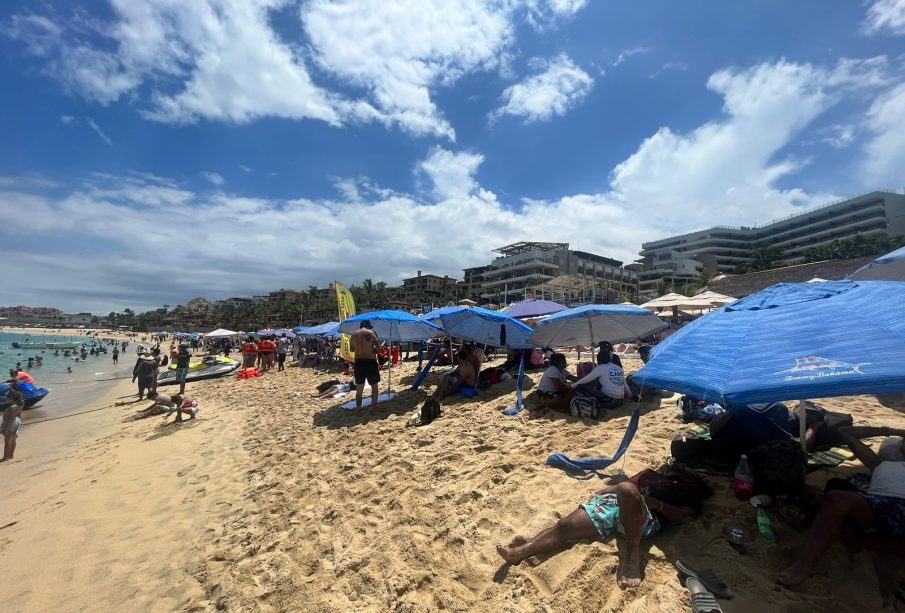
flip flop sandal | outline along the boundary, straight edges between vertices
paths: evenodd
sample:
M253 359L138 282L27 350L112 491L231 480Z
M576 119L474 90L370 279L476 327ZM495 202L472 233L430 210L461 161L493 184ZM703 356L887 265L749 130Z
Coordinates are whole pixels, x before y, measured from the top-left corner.
M733 599L734 595L726 584L722 582L712 570L708 569L704 569L698 570L682 560L678 560L674 563L678 571L687 577L696 579L704 585L709 592L719 598L728 599Z
M686 581L685 587L691 593L692 609L694 613L722 613L722 610L713 594L708 591L702 583L693 577L689 577Z

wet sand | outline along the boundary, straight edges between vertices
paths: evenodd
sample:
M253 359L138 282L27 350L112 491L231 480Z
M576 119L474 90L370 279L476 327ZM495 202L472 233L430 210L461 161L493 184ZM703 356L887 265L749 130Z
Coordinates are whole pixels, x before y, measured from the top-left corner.
M190 384L188 391L203 407L196 421L173 427L161 418L122 423L134 407L107 409L33 426L23 434L16 462L0 466L0 478L12 485L0 511L0 570L13 587L0 593L1 610L302 611L690 611L690 600L671 563L679 557L716 570L738 595L734 601L722 601L723 611L873 611L881 602L869 556L835 547L814 576L795 592L775 586L772 577L803 537L772 516L779 544L767 544L749 527L748 555L739 555L726 544L726 531L740 503L734 499L728 479L706 478L718 493L706 502L704 515L692 524L671 527L642 545L644 584L635 592L617 588L618 540L581 540L562 553L512 566L502 563L493 546L526 538L574 509L608 480L575 480L543 463L555 451L586 457L612 454L621 439L632 409L625 406L602 422L583 421L536 409L529 394L525 412L509 418L499 412L515 403L514 384L501 384L473 399L453 398L444 405L444 416L426 428L405 428L405 422L428 392L403 392L397 400L361 411L343 411L340 400L316 400L308 397L319 382L340 376L293 367L246 382L228 378ZM642 403L641 427L624 461L605 472L612 477L659 465L667 458L671 438L687 427L675 419L675 400ZM828 408L854 413L856 423L903 426L902 414L868 397L825 401ZM808 482L819 487L831 475L864 471L855 461L811 473ZM397 392L414 378L413 363L393 370ZM529 373L528 392L532 392L541 374ZM439 375L430 375L427 388L433 390ZM641 364L626 360L627 371Z

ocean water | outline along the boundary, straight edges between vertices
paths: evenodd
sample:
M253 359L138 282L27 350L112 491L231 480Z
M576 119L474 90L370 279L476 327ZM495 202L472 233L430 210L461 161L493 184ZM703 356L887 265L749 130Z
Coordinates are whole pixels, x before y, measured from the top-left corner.
M18 364L35 379L36 384L41 385L48 382L57 382L76 378L95 379L101 373L113 371L112 354L112 346L108 346L108 354L89 355L85 361L64 357L62 349L59 356L54 356L54 350L46 349L21 349L12 347L12 342L61 342L92 343L93 339L82 336L57 336L10 333L0 333L0 380L6 380L9 370ZM43 356L43 365L27 368L28 357ZM67 368L72 368L72 373L67 373ZM127 358L119 363L128 362L128 357Z
M79 410L102 395L120 380L131 378L131 372L135 362L137 343L131 341L125 354L121 353L118 366L112 363L112 346L108 346L108 354L89 355L85 361L64 357L62 350L59 357L54 355L54 350L26 349L12 348L13 341L58 342L92 342L93 338L78 336L19 334L0 332L0 381L7 379L9 369L16 366L17 361L35 380L36 386L48 389L50 393L46 399L24 414L26 425L31 420L62 416ZM39 355L44 357L44 365L26 368L27 357L35 357Z

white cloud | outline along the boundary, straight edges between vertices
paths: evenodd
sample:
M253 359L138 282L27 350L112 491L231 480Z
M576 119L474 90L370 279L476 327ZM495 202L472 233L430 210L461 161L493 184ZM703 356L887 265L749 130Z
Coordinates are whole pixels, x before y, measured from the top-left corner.
M851 145L856 139L856 126L852 124L835 124L822 128L816 132L820 141L838 149L844 149Z
M542 121L563 115L570 109L576 106L590 93L594 83L593 78L573 63L569 57L563 54L548 62L535 59L532 66L543 71L505 89L502 95L503 104L491 114L491 120L507 115L524 117L526 122Z
M277 10L296 7L295 0L197 0L181 2L170 0L110 0L113 16L108 23L94 20L77 11L65 21L55 11L46 16L14 14L0 30L23 43L28 52L42 60L45 73L58 80L67 91L104 105L124 99L140 104L149 119L182 124L204 119L243 123L263 117L318 120L336 126L352 122L376 122L399 126L412 134L455 138L455 132L431 97L437 88L450 86L465 74L486 70L508 71L513 52L515 18L525 9L529 20L535 17L551 21L572 16L586 4L586 0L460 0L454 3L437 0L316 0L300 3L297 11L309 39L284 40L271 25ZM312 64L356 90L359 100L342 96L314 82L310 69ZM281 11L281 19L293 12Z
M253 171L251 167L241 164L236 165L244 172L249 173Z
M203 177L215 186L220 187L225 183L224 179L219 173L208 171L200 173Z
M67 125L72 123L75 121L75 117L70 115L61 115L60 119L62 123Z
M105 142L110 146L113 146L113 142L108 136L95 121L92 117L86 117L85 120L88 126Z
M867 33L885 33L895 35L905 35L905 0L875 0L868 10L866 18L863 25L864 29Z
M612 67L616 67L622 64L634 55L650 53L651 49L647 47L638 47L636 48L631 48L620 51L616 59L609 65Z
M612 171L609 189L599 193L566 195L552 200L524 199L519 209L504 204L474 177L484 158L480 153L433 148L415 170L432 181L433 195L429 200L378 188L365 178L336 179L339 198L278 200L237 196L220 189L194 191L172 181L148 175L117 177L98 175L58 196L47 196L38 188L13 180L0 183L0 209L29 211L29 215L10 218L0 229L0 256L20 273L15 298L0 287L0 302L56 302L70 309L144 308L191 298L202 290L209 297L256 293L277 287L301 287L333 281L358 282L366 276L393 283L420 270L459 276L462 268L489 262L494 247L519 240L579 241L582 249L631 261L643 241L714 225L759 223L837 198L836 193L814 193L776 185L789 182L801 162L781 154L813 120L842 99L865 90L840 75L840 69L781 62L717 71L706 86L724 101L723 115L684 134L663 126ZM901 86L868 113L878 139L903 121L905 86ZM7 249L3 238L25 232L41 233L45 246L40 254ZM873 158L901 166L905 148L894 142L874 140ZM286 232L303 232L306 240L281 242L282 248L259 257L260 244L284 238ZM224 259L210 244L227 244L248 257ZM194 241L180 241L186 227L193 228ZM72 238L72 219L79 219L82 232ZM160 284L160 270L179 270ZM182 247L177 254L171 248L177 241Z
M901 184L905 175L905 135L901 129L905 122L905 84L901 84L892 90L877 98L866 114L866 127L872 135L872 139L866 144L866 157L861 169L872 185L881 185L897 186Z
M373 100L372 118L389 123L397 123L410 132L454 138L454 130L441 115L430 95L431 88L451 85L463 75L472 71L497 67L500 54L514 40L509 9L503 4L472 0L453 3L406 0L391 3L380 0L316 0L303 6L302 18L321 67L367 90Z
M463 152L455 153L435 146L429 153L427 158L418 165L417 170L424 173L432 183L434 197L441 201L456 198L466 198L475 191L477 184L474 178L478 168L485 159L483 155Z
M542 32L554 26L559 19L572 17L580 11L588 4L588 0L525 0L527 14L526 21L536 30Z

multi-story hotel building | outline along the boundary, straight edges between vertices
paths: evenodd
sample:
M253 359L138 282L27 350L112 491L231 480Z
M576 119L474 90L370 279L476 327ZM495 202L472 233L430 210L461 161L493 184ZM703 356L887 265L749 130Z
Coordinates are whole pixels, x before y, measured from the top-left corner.
M750 262L753 248L759 245L768 245L782 251L785 263L792 264L804 262L806 250L859 234L896 236L905 235L905 195L891 191L877 190L862 195L816 208L759 226L743 227L716 226L712 228L644 243L640 252L642 269L639 273L639 294L644 295L655 293L657 282L661 279L683 282L696 279L703 268L707 267L712 274L735 272L740 265Z

